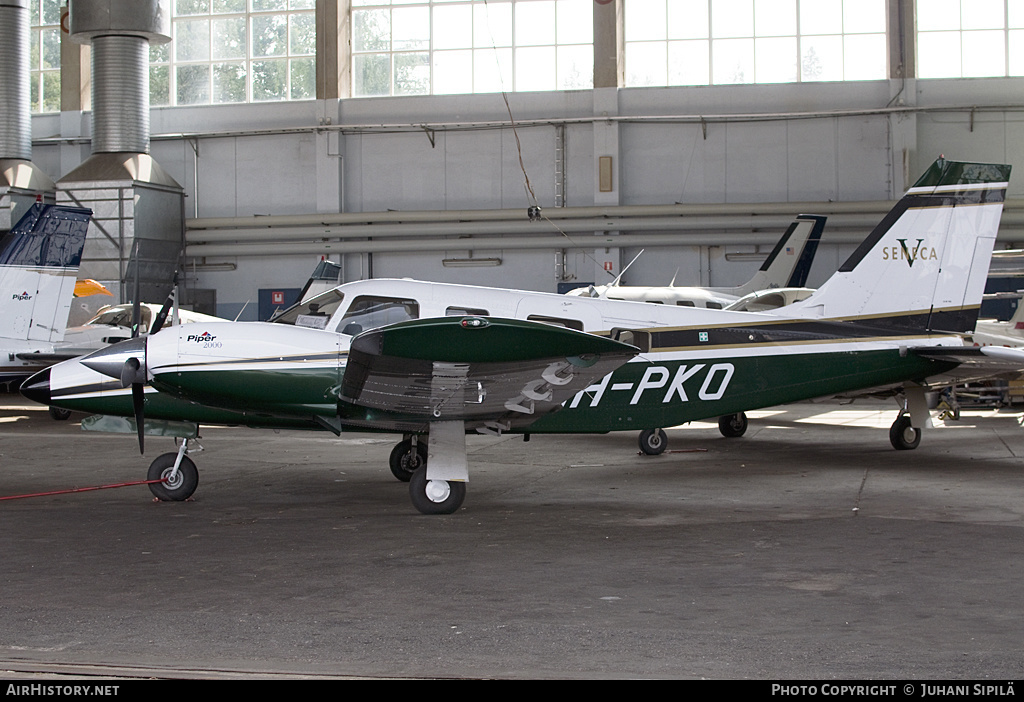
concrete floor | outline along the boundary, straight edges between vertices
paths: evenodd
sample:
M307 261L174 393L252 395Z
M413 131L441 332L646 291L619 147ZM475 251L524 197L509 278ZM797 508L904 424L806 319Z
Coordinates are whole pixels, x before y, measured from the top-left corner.
M144 486L0 502L0 676L66 673L182 677L304 676L553 678L959 679L1010 680L1024 676L1024 439L1020 411L968 411L960 422L929 431L917 451L897 452L887 442L895 404L800 404L754 414L746 437L727 440L710 423L669 430L670 452L658 457L638 456L634 435L470 439L471 482L464 508L454 516L422 517L385 466L394 438L369 434L333 435L212 428L203 431L199 488L192 502L156 503ZM144 479L147 463L172 445L169 439L150 439L143 459L132 437L83 434L73 420L60 423L14 394L0 396L0 496Z

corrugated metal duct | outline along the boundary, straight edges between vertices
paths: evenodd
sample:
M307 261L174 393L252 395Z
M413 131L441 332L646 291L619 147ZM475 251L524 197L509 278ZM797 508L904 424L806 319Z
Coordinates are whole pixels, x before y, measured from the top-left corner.
M30 72L29 47L29 19L28 0L0 0L0 159L31 159Z

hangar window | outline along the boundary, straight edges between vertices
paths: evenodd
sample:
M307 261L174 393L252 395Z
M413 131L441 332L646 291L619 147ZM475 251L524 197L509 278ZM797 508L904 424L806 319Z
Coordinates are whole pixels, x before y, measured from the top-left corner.
M472 0L461 2L438 0L352 0L352 95L356 97L421 94L446 94L583 89L593 86L593 0Z
M627 86L741 84L886 79L886 0L632 0L625 4L625 69Z
M152 106L233 103L309 99L315 98L315 0L173 0L172 41L168 44L150 45L150 98Z
M60 64L60 25L62 0L29 0L30 20L30 68L31 84L30 91L31 111L37 113L56 112L60 111L60 91L61 87Z
M1018 0L931 0L926 3L917 2L917 73L919 78L947 78L1024 76L1024 4Z

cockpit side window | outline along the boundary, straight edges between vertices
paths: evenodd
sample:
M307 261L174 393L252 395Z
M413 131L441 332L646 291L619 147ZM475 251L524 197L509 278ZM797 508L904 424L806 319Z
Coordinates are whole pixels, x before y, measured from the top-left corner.
M360 296L355 298L337 326L336 331L353 336L368 330L403 321L419 318L419 305L416 300L375 296Z

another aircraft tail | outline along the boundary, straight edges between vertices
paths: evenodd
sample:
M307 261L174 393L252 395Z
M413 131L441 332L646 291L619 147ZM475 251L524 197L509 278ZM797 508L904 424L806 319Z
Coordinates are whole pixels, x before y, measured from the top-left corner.
M978 314L1011 171L1010 165L953 162L941 158L930 167L832 277L810 297L789 307L800 316L861 321L877 326L910 331L967 332L973 330Z
M36 203L14 227L0 238L0 337L48 342L61 341L66 327L73 293L91 214L91 210Z
M748 282L728 291L740 297L755 291L783 287L804 287L824 228L826 217L817 215L799 215L788 228L762 266Z

